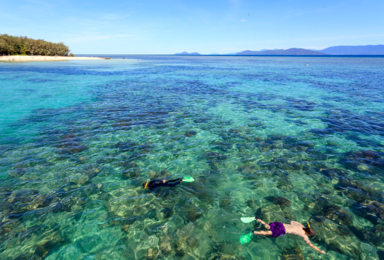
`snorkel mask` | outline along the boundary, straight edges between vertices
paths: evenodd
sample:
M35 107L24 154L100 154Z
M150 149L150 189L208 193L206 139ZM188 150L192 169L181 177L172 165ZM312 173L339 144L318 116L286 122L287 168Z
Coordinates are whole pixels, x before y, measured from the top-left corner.
M143 187L144 189L148 188L149 178L144 185Z

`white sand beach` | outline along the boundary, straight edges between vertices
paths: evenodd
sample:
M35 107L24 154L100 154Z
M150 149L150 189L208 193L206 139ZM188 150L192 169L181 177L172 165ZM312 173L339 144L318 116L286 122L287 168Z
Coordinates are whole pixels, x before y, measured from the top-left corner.
M60 61L79 60L95 60L108 59L110 58L92 57L75 57L55 56L22 56L13 55L9 56L0 56L0 62L34 62L39 61L43 62L56 61Z

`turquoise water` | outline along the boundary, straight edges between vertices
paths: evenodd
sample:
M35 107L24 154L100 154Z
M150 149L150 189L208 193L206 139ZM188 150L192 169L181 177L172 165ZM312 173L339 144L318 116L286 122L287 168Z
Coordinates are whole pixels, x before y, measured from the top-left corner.
M384 185L383 181L384 165L384 58L264 57L217 57L127 56L133 60L111 59L113 60L40 63L0 64L0 179L0 259L353 259L384 259ZM310 241L328 254L321 255L306 245L300 238L289 235L277 238L255 237L246 246L239 243L240 236L260 227L256 224L244 224L238 219L255 215L267 222L278 221L288 223L293 220L303 223L310 222L317 234ZM142 189L141 184L148 178L178 178L188 174L196 178L194 183L183 183L173 188L164 187L151 192Z

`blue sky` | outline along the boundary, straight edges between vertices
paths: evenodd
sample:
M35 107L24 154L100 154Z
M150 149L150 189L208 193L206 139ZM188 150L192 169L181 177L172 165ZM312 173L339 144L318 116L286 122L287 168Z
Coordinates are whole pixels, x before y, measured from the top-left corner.
M268 1L248 0L189 0L153 0L141 1L119 0L95 0L91 1L73 0L20 0L16 2L0 0L0 34L21 35L56 42L64 42L76 54L167 54L185 51L195 51L206 54L215 53L229 53L247 50L255 50L281 48L285 49L293 47L316 49L339 45L353 45L384 44L384 0L324 0L320 1L306 0L272 0Z

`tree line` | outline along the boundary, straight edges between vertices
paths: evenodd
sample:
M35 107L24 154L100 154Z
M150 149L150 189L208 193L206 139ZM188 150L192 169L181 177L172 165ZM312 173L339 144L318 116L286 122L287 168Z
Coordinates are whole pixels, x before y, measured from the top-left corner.
M22 36L18 37L5 34L0 34L0 54L5 55L15 55L19 54L32 55L55 56L55 55L64 56L68 56L70 51L68 47L61 42L59 43L54 43L46 41L40 39L36 40Z

